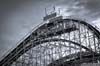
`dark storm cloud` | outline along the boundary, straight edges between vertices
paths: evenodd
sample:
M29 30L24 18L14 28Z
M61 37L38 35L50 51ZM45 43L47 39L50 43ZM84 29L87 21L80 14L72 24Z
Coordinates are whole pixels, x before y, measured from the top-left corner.
M85 0L86 4L85 3L85 8L89 9L90 11L97 12L100 10L100 0Z
M84 9L90 12L87 14L90 15L94 18L100 17L100 0L81 0L79 4L79 5L84 6Z
M91 21L94 20L98 19L100 16L100 11L99 13L100 9L100 0L76 0L77 5L76 3L74 6L78 7L75 9L70 9L74 12L72 13L76 15L75 16L79 15L79 18L81 16L86 19ZM73 2L73 4L74 4L74 3ZM82 8L81 9L81 7L82 7Z
M93 21L99 19L100 15L100 11L99 13L100 9L100 0L73 0L67 1L69 0L64 0L59 4L57 5L60 6L62 8L66 9L66 12L64 13L69 14L70 13L69 17L70 16L74 16L78 18L85 19L89 21Z

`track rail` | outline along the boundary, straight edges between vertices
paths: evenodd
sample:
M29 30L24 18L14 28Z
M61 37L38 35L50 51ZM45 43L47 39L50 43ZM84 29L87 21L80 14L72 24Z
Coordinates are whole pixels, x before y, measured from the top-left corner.
M13 50L5 57L0 61L0 66L4 66L2 65L7 66L11 65L14 61L15 61L22 55L27 51L33 47L35 47L37 45L42 44L38 42L42 42L45 43L43 42L56 41L63 41L64 43L64 41L68 42L72 42L71 43L76 45L79 46L80 46L88 51L93 51L88 48L77 43L70 41L62 39L53 39L47 40L47 38L54 36L60 35L64 33L68 33L72 31L78 30L78 28L77 27L73 27L64 29L60 29L58 28L57 32L55 29L53 32L49 30L46 34L46 31L44 35L44 33L38 34L40 33L42 29L46 29L44 31L48 29L50 29L57 25L58 24L60 24L66 22L73 21L73 22L82 24L86 26L87 26L87 28L95 34L98 39L100 39L100 32L95 28L91 25L84 21L77 20L73 19L63 19L59 20L55 22L46 23L41 26L32 33L24 40ZM42 41L37 41L39 40L44 40ZM30 45L33 43L33 46ZM23 50L24 48L25 50L26 51Z

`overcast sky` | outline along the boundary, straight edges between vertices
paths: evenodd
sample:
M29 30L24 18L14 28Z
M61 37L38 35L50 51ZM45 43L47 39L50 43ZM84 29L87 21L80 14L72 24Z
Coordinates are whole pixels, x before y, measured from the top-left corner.
M95 23L95 25L96 25L100 28L99 22L100 20L100 0L0 0L0 57L10 49L14 46L17 45L15 44L28 33L37 25L42 22L42 18L45 14L45 9L46 7L48 12L50 12L53 8L51 7L55 6L57 10L59 7L61 10L61 14L64 15L69 16L73 16L79 18L85 19L89 22L91 23Z

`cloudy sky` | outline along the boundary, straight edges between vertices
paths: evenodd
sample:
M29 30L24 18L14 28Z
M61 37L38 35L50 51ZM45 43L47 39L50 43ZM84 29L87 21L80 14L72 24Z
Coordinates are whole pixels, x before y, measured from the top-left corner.
M95 23L95 25L96 25L100 28L99 22L100 20L100 0L0 0L0 56L1 58L3 54L4 54L10 49L15 46L16 46L17 42L19 41L27 34L37 25L43 21L42 18L45 14L45 9L46 7L48 12L52 11L53 8L51 7L55 6L57 11L57 9L61 9L61 14L67 16L73 16L81 19L85 19L90 23Z

